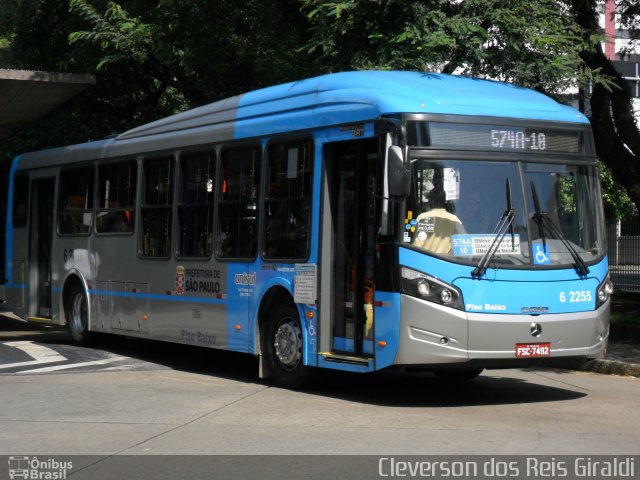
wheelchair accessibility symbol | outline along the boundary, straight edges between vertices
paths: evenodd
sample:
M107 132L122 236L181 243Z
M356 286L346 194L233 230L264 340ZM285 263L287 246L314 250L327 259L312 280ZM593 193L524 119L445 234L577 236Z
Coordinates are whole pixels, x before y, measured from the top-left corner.
M551 260L549 256L548 245L549 244L543 245L541 241L534 241L532 245L533 246L534 264L544 265L545 264L550 264Z

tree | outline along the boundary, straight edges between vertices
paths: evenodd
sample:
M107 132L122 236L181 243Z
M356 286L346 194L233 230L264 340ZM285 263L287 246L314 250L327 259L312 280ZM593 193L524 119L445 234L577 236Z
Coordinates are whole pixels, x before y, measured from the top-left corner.
M135 1L108 2L103 13L90 0L70 0L71 13L82 19L87 29L73 32L69 35L70 43L100 50L100 59L96 66L97 72L127 64L154 84L141 90L148 93L150 115L164 94L165 99L182 97L186 105L193 106L245 92L256 88L299 78L305 74L310 61L296 52L301 38L305 33L306 20L294 6L294 0L251 0L240 3L230 0L159 0L149 9L149 2ZM284 27L288 35L279 34Z
M637 161L640 150L640 135L634 120L630 94L622 79L602 52L600 43L603 38L599 28L595 0L513 0L506 2L499 0L418 0L344 0L340 1L304 0L304 10L310 19L312 36L305 48L308 52L319 56L323 70L364 68L428 70L463 74L512 82L543 92L562 101L564 92L592 85L591 116L598 155L610 169L616 181L625 187L634 203L640 206L640 166ZM640 6L636 0L620 0L617 5L623 21L636 39L640 30ZM609 189L606 199L608 211L617 214L630 211L621 196Z
M312 59L298 51L306 30L307 20L299 11L296 0L250 0L240 3L229 0L122 0L117 2L105 0L15 0L0 2L0 66L54 71L95 73L98 84L11 138L0 141L0 166L7 170L10 159L20 152L99 139L183 110L264 86L296 79L308 75Z
M319 55L325 70L368 68L426 70L464 74L512 82L557 95L571 87L577 87L584 74L578 54L581 49L581 38L579 29L569 16L563 13L561 4L555 0L514 0L507 2L500 0L470 0L460 1L420 0L346 0L339 2L329 2L322 0L304 0L304 9L312 22L312 37L306 46L308 52Z
M598 155L610 169L617 182L624 186L635 206L640 206L640 132L634 116L631 93L628 86L603 52L600 41L596 1L572 0L570 4L572 13L577 23L583 30L583 48L580 52L580 57L591 72L596 72L604 81L592 81L592 91L590 96L591 120ZM618 9L633 38L637 39L640 22L640 6L635 2L625 1L618 4Z
M16 68L95 73L98 84L71 103L83 119L73 118L73 125L68 125L69 105L63 106L64 116L50 115L70 131L75 130L76 136L59 135L54 143L38 142L30 147L36 148L111 135L173 113L257 88L306 76L312 60L297 51L306 30L307 21L298 9L296 0L250 0L240 3L229 0L119 0L16 0L0 3L0 64ZM280 35L285 28L288 35Z
M597 150L618 183L625 186L636 205L640 205L640 134L634 122L629 93L622 79L602 53L595 0L327 0L164 0L15 0L0 3L0 64L11 67L97 74L97 85L11 140L0 142L3 155L11 156L20 151L101 138L181 110L265 86L333 71L370 68L443 71L508 81L535 89L561 99L565 91L591 85L590 105ZM637 0L617 0L618 14L634 39L640 36L640 7Z

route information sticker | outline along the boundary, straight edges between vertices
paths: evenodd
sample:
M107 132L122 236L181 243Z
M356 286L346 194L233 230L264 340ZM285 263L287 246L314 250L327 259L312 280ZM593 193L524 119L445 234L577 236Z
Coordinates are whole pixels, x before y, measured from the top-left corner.
M295 264L294 291L294 302L296 303L313 304L317 297L316 293L317 273L316 264Z
M454 255L458 256L477 255L484 255L489 249L496 237L496 234L457 234L451 236L453 251ZM520 244L520 239L518 234L511 235L507 232L496 250L496 255L518 255L521 253Z

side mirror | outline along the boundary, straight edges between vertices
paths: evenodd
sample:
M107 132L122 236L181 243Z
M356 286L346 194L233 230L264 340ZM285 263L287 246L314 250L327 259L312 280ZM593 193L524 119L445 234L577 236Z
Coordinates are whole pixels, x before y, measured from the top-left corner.
M389 196L394 197L404 197L408 195L410 191L411 181L411 170L408 155L408 149L397 146L390 146L388 150L388 182Z

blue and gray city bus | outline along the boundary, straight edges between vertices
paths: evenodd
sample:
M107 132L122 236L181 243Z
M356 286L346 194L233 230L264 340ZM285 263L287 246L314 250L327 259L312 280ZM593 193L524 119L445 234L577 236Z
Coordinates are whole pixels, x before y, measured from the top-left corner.
M332 74L267 88L217 102L135 128L114 138L20 155L10 170L6 245L5 288L9 308L25 320L67 326L74 341L85 344L97 331L250 353L259 357L260 374L288 387L300 387L313 367L366 373L394 366L431 370L444 377L473 378L485 368L521 367L603 356L608 342L611 284L609 280L600 185L591 129L584 115L537 92L497 82L431 73L362 71Z

